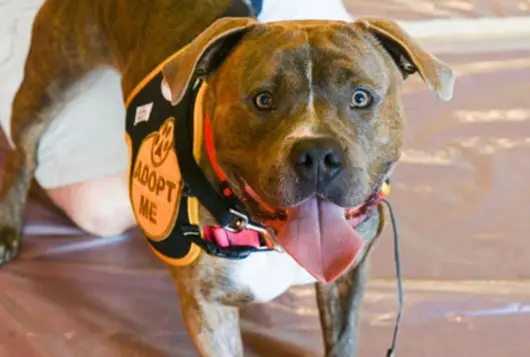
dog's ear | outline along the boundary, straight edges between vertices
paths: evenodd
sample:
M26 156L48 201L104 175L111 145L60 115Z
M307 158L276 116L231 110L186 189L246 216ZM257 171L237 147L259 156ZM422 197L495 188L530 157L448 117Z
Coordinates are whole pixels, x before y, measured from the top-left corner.
M396 22L387 19L371 17L360 17L354 23L355 28L361 28L374 35L383 47L391 56L405 78L409 75L418 72L429 87L432 90L443 100L448 100L452 99L455 80L455 75L452 69L445 63L435 57L428 52L414 39L409 36Z
M204 31L183 49L163 67L163 74L171 92L171 101L173 105L179 104L187 89L194 74L198 74L204 76L212 72L220 63L230 50L244 33L250 29L256 22L253 18L233 18L227 17L218 20Z

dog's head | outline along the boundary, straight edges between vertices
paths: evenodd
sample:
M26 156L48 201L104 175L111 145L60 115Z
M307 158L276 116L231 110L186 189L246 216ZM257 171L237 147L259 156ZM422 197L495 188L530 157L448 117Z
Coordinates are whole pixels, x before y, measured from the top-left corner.
M199 72L207 81L216 158L236 192L253 215L269 220L278 228L281 245L311 273L322 280L333 280L350 265L359 249L359 238L344 217L344 209L358 207L376 190L400 155L403 136L404 117L400 97L400 88L403 80L417 71L427 84L441 99L448 100L452 96L454 76L450 68L427 52L393 21L376 18L362 18L353 23L325 21L290 21L260 24L251 19L226 18L219 20L199 36L173 61L164 68L164 75L171 89L173 104L178 103L189 85L191 74ZM278 223L281 215L286 215L287 223Z

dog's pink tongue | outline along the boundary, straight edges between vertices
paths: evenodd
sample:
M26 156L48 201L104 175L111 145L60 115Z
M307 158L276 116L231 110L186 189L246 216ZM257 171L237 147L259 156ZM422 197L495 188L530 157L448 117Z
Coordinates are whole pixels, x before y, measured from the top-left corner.
M328 201L315 198L306 201L301 205L288 211L288 220L280 231L278 239L281 246L303 267L312 275L320 281L328 283L336 279L351 266L364 243L362 238L346 220L344 209Z

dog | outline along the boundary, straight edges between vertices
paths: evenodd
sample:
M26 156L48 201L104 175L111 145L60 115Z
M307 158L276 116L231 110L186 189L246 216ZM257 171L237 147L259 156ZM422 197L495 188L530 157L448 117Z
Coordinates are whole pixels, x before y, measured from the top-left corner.
M383 214L376 201L399 156L403 141L404 113L400 98L401 84L416 72L442 101L452 98L455 76L449 66L429 53L392 20L364 16L351 23L336 21L284 21L258 24L246 3L236 0L127 0L47 0L35 19L24 79L13 102L12 135L17 149L8 157L12 167L4 181L0 211L0 265L14 258L19 247L22 215L35 169L38 140L68 98L68 90L95 68L113 67L122 74L122 92L128 111L126 139L130 149L131 204L154 252L166 261L177 288L187 329L200 354L206 357L243 356L243 349L239 330L238 309L246 304L268 302L295 285L315 284L326 356L356 356L359 319L371 248L382 228ZM164 110L183 113L159 123L150 118L158 104L145 106L139 99L149 84L160 89L159 94L165 99ZM175 239L189 239L185 251L177 258L163 242L174 227L181 229ZM166 192L169 204L149 205L143 194ZM174 181L163 180L152 171L170 163L166 169L174 169ZM154 160L153 151L165 133L169 143L160 159ZM232 244L247 231L259 242L253 246ZM185 205L189 214L177 225L175 216ZM135 132L153 122L152 136ZM211 237L228 236L224 246ZM152 161L150 167L139 165L144 157ZM181 142L170 138L188 132ZM178 200L171 198L171 192L179 192ZM201 114L188 114L190 106ZM189 166L196 171L192 176L185 168Z

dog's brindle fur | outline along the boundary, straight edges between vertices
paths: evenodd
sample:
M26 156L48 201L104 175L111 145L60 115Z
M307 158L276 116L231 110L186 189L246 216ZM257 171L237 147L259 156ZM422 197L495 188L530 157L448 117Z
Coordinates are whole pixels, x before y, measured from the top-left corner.
M12 131L17 150L10 155L10 176L4 179L0 220L0 265L12 259L19 247L23 210L36 165L36 152L39 140L47 126L76 91L76 84L95 68L109 66L121 72L124 98L160 62L190 42L190 46L163 70L177 103L196 68L202 72L209 86L205 97L204 110L211 114L218 160L236 192L246 203L254 217L268 216L242 189L242 178L267 202L274 207L288 207L308 196L316 188L301 184L294 175L287 156L292 144L307 137L332 138L342 146L346 156L346 166L341 179L319 188L321 194L338 204L351 207L359 204L386 173L389 165L398 159L402 142L403 116L398 91L404 78L416 69L442 100L451 98L454 79L452 72L446 65L427 53L392 21L368 18L353 23L305 21L258 24L252 19L226 19L215 21L225 10L231 0L90 0L47 0L36 17L23 80L13 104ZM295 285L315 281L286 254L273 252L256 254L242 261L218 259L204 254L191 266L170 269L177 286L187 328L202 356L243 356L237 308L246 303L268 301ZM357 343L357 328L368 262L363 261L332 284L315 284L327 356L354 356ZM352 91L360 84L374 94L374 103L369 109L355 110L350 107ZM274 94L275 109L267 112L256 110L251 97L264 89ZM367 241L374 238L380 219L377 211L357 229ZM205 210L201 208L201 221L206 224L213 222ZM210 179L214 179L211 168L204 161L202 165Z

